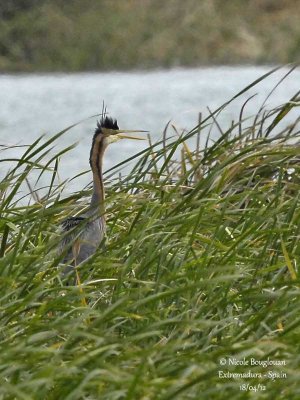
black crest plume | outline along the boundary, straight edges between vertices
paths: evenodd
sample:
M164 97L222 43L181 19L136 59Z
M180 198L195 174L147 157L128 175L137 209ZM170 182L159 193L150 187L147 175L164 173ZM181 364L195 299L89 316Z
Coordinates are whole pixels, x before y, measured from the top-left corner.
M97 134L101 132L102 128L110 129L114 130L118 130L119 128L117 122L117 120L107 116L104 118L103 116L100 121L97 122L97 126L95 130L95 134Z

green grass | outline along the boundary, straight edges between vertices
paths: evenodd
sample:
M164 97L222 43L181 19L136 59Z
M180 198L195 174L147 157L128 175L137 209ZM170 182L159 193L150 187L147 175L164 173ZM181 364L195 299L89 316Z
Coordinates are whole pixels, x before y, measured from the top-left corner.
M226 108L226 104L207 118L191 131L153 145L131 160L132 170L127 176L119 177L118 171L125 163L106 173L108 226L108 242L105 250L99 250L93 258L79 268L86 305L82 305L80 287L64 285L60 278L59 261L55 249L60 239L57 229L59 221L84 209L90 195L90 189L65 197L63 189L66 183L58 183L59 159L65 151L49 160L49 151L65 132L60 133L49 139L41 138L26 149L0 184L0 252L1 286L0 399L66 399L70 400L81 399L241 399L298 399L300 395L300 344L299 237L299 140L298 119L286 127L285 118L288 112L300 105L297 93L291 101L268 112L258 109L257 118L237 121L214 142L209 141L206 146L192 148L190 138L205 140L207 130L216 130L218 113ZM230 357L263 360L285 360L286 366L264 368L260 366L220 366L220 359ZM219 378L220 370L235 372L284 371L287 378L272 380L266 378L236 379ZM34 188L33 175L36 179L39 173L49 182L43 196L37 196L31 188L27 197L21 201L19 191L26 188L26 179ZM266 390L257 392L240 391L239 386L244 383L266 385ZM1 170L6 170L6 150L2 147Z

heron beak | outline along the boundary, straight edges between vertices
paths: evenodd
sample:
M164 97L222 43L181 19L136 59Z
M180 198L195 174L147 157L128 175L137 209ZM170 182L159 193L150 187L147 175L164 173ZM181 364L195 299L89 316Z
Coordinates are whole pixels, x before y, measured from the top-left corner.
M141 140L145 140L147 139L143 138L136 136L130 136L126 134L129 133L148 133L148 131L142 130L120 130L116 131L116 134L119 139L126 139Z

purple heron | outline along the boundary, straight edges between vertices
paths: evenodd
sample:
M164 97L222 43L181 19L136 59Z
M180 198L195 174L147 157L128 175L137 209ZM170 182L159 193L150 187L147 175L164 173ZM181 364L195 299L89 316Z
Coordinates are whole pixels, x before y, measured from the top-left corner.
M89 160L93 176L93 192L88 210L80 216L67 218L62 224L63 238L60 244L60 253L65 252L62 262L66 265L63 271L64 276L71 274L75 269L77 283L80 284L79 276L76 267L94 254L99 246L104 240L106 232L105 205L105 193L103 181L103 160L104 154L109 144L125 138L130 139L143 140L142 138L125 135L128 133L139 132L146 132L139 130L120 130L116 120L106 116L101 118L100 122L97 122L97 126L93 137Z

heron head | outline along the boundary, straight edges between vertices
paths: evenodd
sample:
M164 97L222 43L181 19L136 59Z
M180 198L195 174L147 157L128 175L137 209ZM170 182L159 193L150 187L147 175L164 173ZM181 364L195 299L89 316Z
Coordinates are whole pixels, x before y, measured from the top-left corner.
M111 118L106 116L104 119L104 117L97 123L97 127L95 131L95 136L102 135L105 140L105 144L107 145L114 142L118 141L122 139L144 140L145 139L135 136L128 136L127 133L135 133L148 132L141 130L120 130L116 119Z

